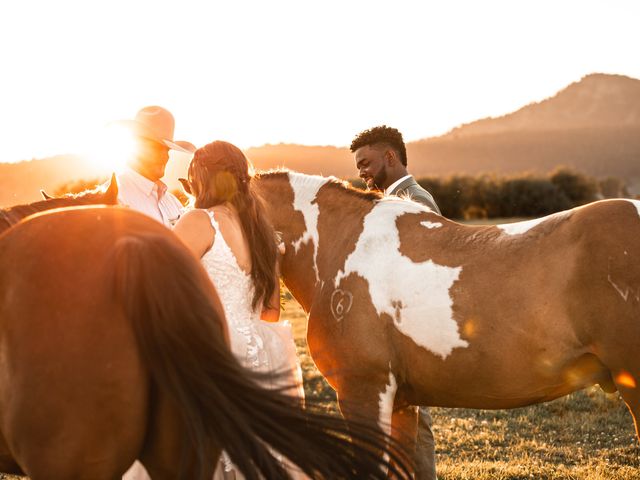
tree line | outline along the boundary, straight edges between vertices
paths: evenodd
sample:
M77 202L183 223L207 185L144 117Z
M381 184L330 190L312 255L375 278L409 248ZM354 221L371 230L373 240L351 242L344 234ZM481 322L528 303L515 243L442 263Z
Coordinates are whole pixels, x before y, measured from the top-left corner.
M467 220L518 217L539 217L585 204L599 199L629 197L625 183L617 177L608 177L600 179L586 175L568 167L561 166L546 175L527 173L508 175L499 175L495 174L435 176L416 178L417 182L433 195L443 215L448 218ZM361 188L365 185L359 180L353 180L352 185Z

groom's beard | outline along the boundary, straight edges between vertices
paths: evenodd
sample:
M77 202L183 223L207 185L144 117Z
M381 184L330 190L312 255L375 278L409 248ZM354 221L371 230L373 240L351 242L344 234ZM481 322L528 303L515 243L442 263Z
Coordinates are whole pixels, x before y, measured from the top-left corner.
M368 185L369 189L383 191L385 190L384 184L385 186L387 178L387 173L385 169L382 169L377 175L373 177L372 185Z

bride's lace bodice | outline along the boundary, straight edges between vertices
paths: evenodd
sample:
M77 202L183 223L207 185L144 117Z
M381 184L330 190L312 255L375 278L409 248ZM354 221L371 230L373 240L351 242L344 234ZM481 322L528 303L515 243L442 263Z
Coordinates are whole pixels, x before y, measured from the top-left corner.
M262 383L269 388L292 387L291 394L304 398L304 391L302 387L302 374L296 356L296 350L291 328L288 323L279 322L275 324L264 322L260 319L260 310L254 310L251 305L254 293L254 288L250 275L241 269L234 254L222 234L213 212L206 210L216 233L212 247L203 256L201 260L203 265L215 286L223 306L229 330L232 351L243 365L249 369L267 372L278 372L279 376ZM213 479L230 478L233 470L233 477L240 480L244 478L235 468L226 452L222 452L221 462L220 466L225 473L218 469ZM297 469L287 466L290 475L294 478L306 478Z
M250 276L239 267L235 256L223 237L213 212L207 211L216 232L214 242L212 246L201 259L202 263L215 286L223 306L229 329L236 332L231 332L232 349L246 367L257 369L266 367L268 363L268 358L265 351L264 340L258 330L260 321L260 311L253 309L251 304L254 292L253 284Z

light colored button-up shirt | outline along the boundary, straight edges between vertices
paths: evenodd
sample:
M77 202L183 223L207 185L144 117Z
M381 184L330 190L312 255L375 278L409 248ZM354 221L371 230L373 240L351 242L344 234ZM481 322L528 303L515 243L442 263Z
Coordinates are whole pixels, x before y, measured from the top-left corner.
M168 227L173 226L183 212L183 207L179 200L172 194L168 192L166 184L160 181L154 182L131 169L127 169L117 176L118 192L118 202L123 205L145 214L157 220Z

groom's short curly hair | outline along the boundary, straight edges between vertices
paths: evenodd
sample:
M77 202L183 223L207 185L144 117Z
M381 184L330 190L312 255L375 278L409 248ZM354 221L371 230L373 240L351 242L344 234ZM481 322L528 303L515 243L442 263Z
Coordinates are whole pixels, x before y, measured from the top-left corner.
M397 129L382 125L363 131L356 136L352 142L350 148L351 152L354 152L360 148L365 146L369 146L377 144L385 144L394 149L400 157L401 163L405 166L407 166L407 157L405 144L402 135Z

